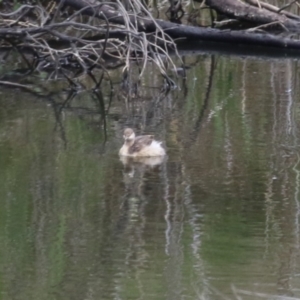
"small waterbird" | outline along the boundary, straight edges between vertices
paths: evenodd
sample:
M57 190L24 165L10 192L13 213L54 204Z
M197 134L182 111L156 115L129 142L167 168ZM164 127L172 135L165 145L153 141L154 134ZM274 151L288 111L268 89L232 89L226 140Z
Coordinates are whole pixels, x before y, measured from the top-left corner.
M119 152L119 155L123 156L136 157L148 157L163 156L166 154L165 149L161 146L161 142L154 140L154 135L145 135L136 137L134 131L130 128L126 128L123 133L124 143Z

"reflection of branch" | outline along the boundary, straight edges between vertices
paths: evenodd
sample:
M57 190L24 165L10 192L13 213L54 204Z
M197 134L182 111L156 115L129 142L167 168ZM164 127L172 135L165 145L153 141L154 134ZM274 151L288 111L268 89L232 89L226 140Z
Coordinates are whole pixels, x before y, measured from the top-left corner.
M106 143L107 139L107 129L106 118L105 105L102 93L100 90L92 92L94 93L92 94L95 95L98 101L99 107L99 111L101 115L102 116L101 121L103 121L104 139L104 144Z
M29 85L25 85L17 83L6 81L0 81L0 85L4 85L9 87L20 88L26 91L33 92L35 92L33 87Z
M23 53L17 46L14 42L5 38L4 38L6 42L7 42L12 45L13 49L16 50L25 62L30 70L30 73L33 72L34 69L32 64L31 64Z
M57 128L57 124L59 126L61 134L62 139L64 142L65 148L67 148L67 141L65 131L63 124L61 120L61 116L63 109L65 109L66 108L68 103L69 103L74 99L77 94L75 90L70 90L69 94L65 101L61 104L58 104L53 101L52 102L52 106L53 108L56 121L55 127L54 128L54 132Z
M100 78L98 82L95 77L91 71L88 71L87 74L93 81L95 84L95 88L94 86L93 90L97 90L101 84L104 76L104 72L102 72Z
M67 147L67 140L65 131L64 126L61 119L62 112L65 110L81 115L101 115L100 123L104 122L103 123L103 127L105 140L104 145L107 140L107 122L106 117L108 113L112 99L112 91L110 94L110 99L108 108L105 111L105 106L103 96L100 91L93 90L92 93L96 97L98 101L98 105L99 109L95 110L91 109L87 107L72 107L68 105L75 97L78 93L75 89L71 89L66 99L61 103L55 101L54 98L57 100L58 96L51 93L46 94L48 95L43 95L40 90L38 90L33 86L16 83L5 81L0 81L0 85L16 88L20 88L23 92L28 93L31 95L49 103L49 101L53 109L56 123L55 124L54 130L59 128L61 135L61 137L64 143L65 147ZM110 80L110 86L112 90L112 84Z
M198 120L196 121L194 130L197 134L199 132L201 123L205 112L207 108L210 95L213 81L215 67L216 67L215 57L213 54L211 57L211 63L210 70L209 79L206 91L206 93L202 107L199 114Z
M297 169L300 162L300 157L298 152L296 152L298 160L297 160L296 164L295 164L292 169L296 173L295 180L295 194L294 192L295 198L294 196L296 209L295 218L295 230L296 244L298 250L299 248L299 232L300 230L299 225L300 207L299 199L300 185L300 171Z

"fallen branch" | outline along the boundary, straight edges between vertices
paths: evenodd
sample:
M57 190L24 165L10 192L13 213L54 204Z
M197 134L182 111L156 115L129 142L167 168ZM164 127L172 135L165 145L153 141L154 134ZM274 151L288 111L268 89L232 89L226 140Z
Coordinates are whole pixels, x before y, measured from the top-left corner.
M259 4L258 6L257 0L244 0L249 4L258 7L263 8L275 13L284 15L289 18L299 22L300 20L300 16L294 14L289 12L287 12L275 6L265 2L259 2Z
M283 38L268 34L264 34L250 33L246 31L224 31L184 25L175 24L164 20L154 20L147 18L133 15L129 15L130 22L136 25L138 30L148 33L154 32L160 29L162 31L173 39L189 39L193 40L217 42L241 44L244 45L259 46L280 48L285 49L300 49L300 41ZM81 9L83 14L92 15L100 19L107 18L110 22L121 25L126 25L124 18L114 6L103 4L98 7L96 12L80 0L65 0L65 5L72 5L72 8ZM205 0L211 4L216 2L220 3L229 0ZM292 24L295 25L299 23L293 21ZM274 18L274 22L278 22L278 20ZM273 15L273 13L268 12L268 13ZM286 26L287 22L283 24Z
M56 76L61 68L73 68L79 70L88 74L96 67L106 69L108 57L112 58L125 66L123 71L129 69L132 61L138 62L139 66L140 77L145 72L147 62L153 62L159 69L162 75L167 78L167 70L176 68L169 54L170 49L176 53L176 43L183 40L225 43L235 45L269 47L286 50L291 49L300 50L300 41L285 38L269 34L255 33L247 31L233 31L182 25L162 20L154 19L143 3L138 0L131 3L128 12L120 1L99 3L92 0L63 0L63 6L73 8L73 13L67 17L62 18L58 10L62 8L62 0L53 0L57 3L56 11L49 13L41 6L31 6L25 5L10 13L0 13L0 44L1 48L17 49L17 51L30 50L35 59L32 70L52 69ZM253 29L260 29L275 25L288 30L298 29L299 23L290 19L286 16L234 0L206 0L206 4L220 12L239 20L251 22L257 26ZM264 2L256 1L257 5L263 6ZM83 22L83 15L90 17Z
M102 5L87 5L83 1L80 6L76 8L79 9L68 18L60 21L56 21L52 18L46 26L44 21L50 19L48 14L43 7L24 5L14 12L8 13L0 13L0 46L5 48L13 44L15 49L25 48L32 49L32 52L39 61L38 65L39 69L51 66L57 70L63 66L70 66L79 67L85 72L90 71L96 67L104 68L105 61L101 58L110 56L123 62L128 70L131 60L143 62L140 75L141 77L145 69L146 62L151 61L158 66L161 73L166 77L167 75L165 62L173 63L167 52L169 47L174 45L173 41L162 32L158 33L153 33L150 38L143 33L138 31L135 23L130 22L130 18L127 18L127 13L121 3L115 5L119 15L122 10L123 22L122 26L112 26L109 18L102 13L99 9ZM88 16L93 16L102 15L98 19L104 20L105 23L98 21L97 25L92 25L90 21L86 24L75 20L82 18L79 13L83 14L88 11ZM36 19L30 20L29 11L34 15ZM164 53L164 62L159 56ZM57 10L61 8L60 1L57 6ZM54 16L60 15L55 11Z
M227 16L230 18L234 18L244 22L248 22L254 24L259 25L277 22L279 22L288 29L292 31L298 31L300 27L300 23L283 15L276 13L272 11L260 9L251 5L246 4L240 1L232 0L206 0L206 4L210 7L214 9L218 12ZM253 0L253 3L256 2L256 6L258 6L257 0Z

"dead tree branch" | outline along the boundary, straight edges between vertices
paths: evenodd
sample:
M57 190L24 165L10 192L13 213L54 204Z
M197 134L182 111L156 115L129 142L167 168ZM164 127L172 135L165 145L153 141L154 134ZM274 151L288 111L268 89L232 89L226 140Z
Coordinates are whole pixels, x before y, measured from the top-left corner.
M272 12L279 14L279 13L286 16L287 17L291 19L299 22L300 20L300 16L294 14L289 12L287 12L275 6L265 2L259 1L259 6L257 0L245 0L247 3L253 6L260 7L258 8L263 8Z
M176 46L175 42L184 40L218 42L237 45L272 47L279 49L300 49L300 41L279 36L243 31L230 31L176 24L165 20L154 19L142 0L137 0L128 3L127 8L118 0L114 2L101 2L94 0L54 0L56 7L50 11L39 5L24 5L14 11L0 12L0 49L15 50L24 53L28 51L34 58L32 65L32 70L39 70L52 69L55 74L65 74L66 69L72 69L89 74L95 68L106 70L109 58L124 66L123 71L128 70L133 61L139 64L140 76L145 72L147 63L150 62L157 66L162 75L168 79L167 70L176 68L172 59L169 54L169 50L176 51ZM265 4L259 1L249 0L261 5L261 8L236 0L205 0L207 6L236 20L251 23L254 29L266 29L273 25L277 25L281 29L297 32L300 23L299 18L289 16L279 9L264 8ZM66 16L62 16L61 10L66 7L73 11ZM22 55L27 65L31 65L26 53Z
M285 15L279 14L269 10L265 10L260 9L251 5L246 4L240 1L232 0L206 0L206 4L220 13L232 18L258 25L279 22L285 27L292 31L299 31L300 24L299 22L289 18ZM256 2L256 6L258 6L257 1L252 2Z

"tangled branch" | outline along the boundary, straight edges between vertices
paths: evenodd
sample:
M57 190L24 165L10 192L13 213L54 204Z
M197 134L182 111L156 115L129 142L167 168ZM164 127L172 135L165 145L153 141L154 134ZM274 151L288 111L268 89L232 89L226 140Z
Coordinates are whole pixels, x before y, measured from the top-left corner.
M168 49L175 49L175 43L159 27L152 33L147 34L139 31L136 19L134 21L123 5L119 0L115 3L104 3L116 9L124 21L123 25L111 24L106 16L102 14L100 8L105 4L88 5L64 17L61 10L65 1L58 1L54 13L39 5L23 5L14 11L6 13L0 13L0 48L9 50L16 49L26 55L24 57L29 62L28 55L31 59L31 66L36 70L54 69L58 71L64 68L89 72L95 68L107 69L112 64L124 63L124 70L128 70L133 60L141 65L139 76L143 75L147 63L151 62L156 65L163 76L167 76L166 68L169 64L173 64L172 60L168 54ZM135 0L131 5L130 11L135 15L147 15L148 19L153 17L139 0ZM82 16L82 13L87 10L93 11L93 16Z

